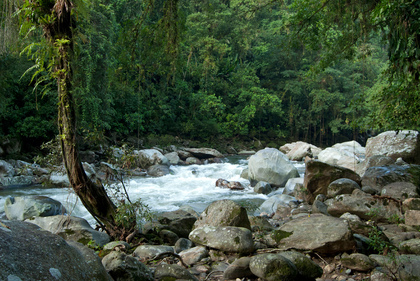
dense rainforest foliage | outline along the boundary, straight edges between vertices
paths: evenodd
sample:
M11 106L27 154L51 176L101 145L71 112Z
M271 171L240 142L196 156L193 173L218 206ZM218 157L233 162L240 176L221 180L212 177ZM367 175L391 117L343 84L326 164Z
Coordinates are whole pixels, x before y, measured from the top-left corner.
M353 139L363 142L363 136L369 132L388 129L420 129L418 91L420 6L414 1L333 1L190 0L161 0L149 1L127 0L88 0L79 2L74 29L74 43L72 73L72 91L77 105L78 131L86 144L95 145L104 143L129 142L140 147L140 140L173 142L177 139L190 139L213 145L225 140L232 142L259 140L278 145L287 141L302 140L321 146L330 145L335 142ZM31 59L36 51L42 49L42 29L26 30L21 27L25 19L19 11L23 4L23 0L0 1L0 139L2 143L12 140L22 143L25 149L31 149L57 136L57 85L52 79L42 75L44 70Z

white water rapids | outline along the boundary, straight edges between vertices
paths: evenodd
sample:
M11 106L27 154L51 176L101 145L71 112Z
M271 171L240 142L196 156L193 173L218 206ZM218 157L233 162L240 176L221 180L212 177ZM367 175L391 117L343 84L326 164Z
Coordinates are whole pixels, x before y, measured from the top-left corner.
M248 180L246 180L240 177L241 172L247 167L247 160L236 157L226 159L224 163L200 165L178 166L170 166L171 174L161 177L156 178L148 177L138 177L130 179L126 184L127 190L131 200L134 201L141 198L142 202L148 205L152 212L161 213L161 212L177 210L181 206L186 205L190 206L195 210L200 213L213 201L224 199L230 199L236 201L252 201L259 205L269 196L255 193ZM28 188L16 189L0 192L0 214L4 213L4 205L5 201L8 196L18 196L41 195L50 197L62 203L65 207L68 213L74 216L83 217L92 225L96 224L94 220L84 207L70 188L52 188L30 187ZM246 189L241 191L220 188L215 186L216 180L221 178L231 181L240 181ZM294 163L302 176L304 169L304 163Z

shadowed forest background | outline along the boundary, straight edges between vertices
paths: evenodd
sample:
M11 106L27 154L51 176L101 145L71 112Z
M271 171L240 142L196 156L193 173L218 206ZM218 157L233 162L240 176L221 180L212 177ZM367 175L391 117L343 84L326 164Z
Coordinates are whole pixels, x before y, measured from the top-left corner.
M327 146L336 142L354 139L363 143L367 135L385 129L419 129L418 73L419 65L419 5L411 1L279 1L235 0L179 1L92 0L76 1L77 21L73 28L74 50L72 57L72 91L75 99L78 131L83 145L93 147L106 143L127 142L135 146L174 143L184 138L217 148L222 143L250 143L261 140L266 145L277 146L290 141L301 140L320 146ZM33 55L45 45L43 30L35 27L24 29L25 19L19 11L24 0L0 1L0 142L18 142L24 152L33 150L57 135L57 82L46 74ZM44 53L45 61L54 54Z

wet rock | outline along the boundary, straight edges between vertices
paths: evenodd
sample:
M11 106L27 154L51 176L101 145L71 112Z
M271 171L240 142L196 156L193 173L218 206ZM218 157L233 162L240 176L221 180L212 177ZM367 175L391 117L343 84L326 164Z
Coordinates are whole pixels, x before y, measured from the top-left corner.
M114 250L102 259L102 263L107 271L111 276L114 280L125 281L143 280L146 281L153 281L153 275L149 268L145 265L135 258L124 253L115 251Z
M4 207L7 218L11 220L23 220L35 217L39 217L52 216L66 213L64 206L59 202L51 198L44 196L24 196L22 197L10 197L6 198Z
M239 182L235 181L229 181L222 179L218 179L216 182L216 187L227 188L233 190L242 190L244 189L243 185Z
M161 177L170 174L170 170L168 166L166 165L152 165L154 166L150 166L147 170L147 174L150 176L155 177Z
M272 192L274 190L268 182L260 181L255 185L254 190L255 193L264 194L268 194Z
M168 153L164 155L168 160L169 164L174 165L178 165L180 161L180 157L179 157L177 152L171 152L169 153Z

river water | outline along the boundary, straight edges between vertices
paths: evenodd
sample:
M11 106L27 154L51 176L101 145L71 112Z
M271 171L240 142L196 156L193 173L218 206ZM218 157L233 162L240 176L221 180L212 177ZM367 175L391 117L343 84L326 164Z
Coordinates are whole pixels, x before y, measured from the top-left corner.
M132 201L139 199L144 203L148 205L152 212L161 213L161 212L177 210L181 206L186 205L190 206L195 210L200 213L213 201L224 199L230 199L236 201L257 204L261 204L269 196L255 193L250 185L249 181L240 177L241 172L247 167L247 160L243 157L230 157L224 159L223 163L208 164L202 165L174 166L170 166L171 174L161 177L156 178L150 177L138 177L129 179L126 183L128 193ZM18 189L0 191L0 217L4 216L4 204L7 196L18 196L41 195L47 196L61 202L65 207L68 213L72 215L85 218L92 225L96 224L94 220L78 199L71 188L53 188L30 187ZM242 183L246 190L237 191L215 187L216 180L221 178L231 181L238 181ZM304 163L294 163L302 177L304 170Z

